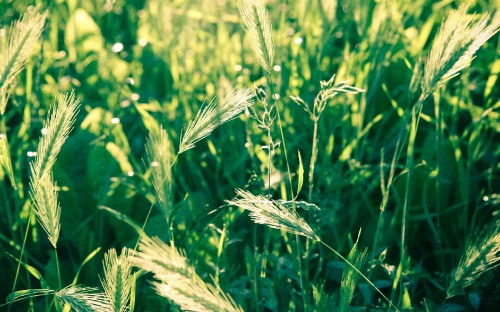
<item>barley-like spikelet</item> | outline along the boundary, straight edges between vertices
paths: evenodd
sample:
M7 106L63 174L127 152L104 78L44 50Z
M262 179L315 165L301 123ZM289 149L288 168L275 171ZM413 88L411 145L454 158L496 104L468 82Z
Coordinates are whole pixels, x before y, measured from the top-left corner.
M127 248L122 249L120 256L117 256L116 250L112 247L104 256L103 264L104 268L104 279L100 278L104 291L106 297L113 307L113 311L117 312L128 311L129 309L129 303L133 282L133 277L131 269L132 267L131 259Z
M267 13L263 0L238 0L238 7L244 22L244 27L250 44L256 53L259 64L263 67L263 69L270 73L273 67L274 47L273 36L271 22Z
M352 300L356 285L360 276L351 266L345 266L343 272L342 280L341 282L340 297L339 312L344 312L348 311L350 305ZM366 249L362 251L358 251L356 243L351 250L347 258L348 261L354 265L357 269L361 271L366 259L367 253Z
M69 304L72 310L84 312L90 311L103 312L108 312L113 311L113 308L103 293L97 292L96 288L77 286L67 286L56 293L55 295L58 300L62 306Z
M500 265L500 221L496 221L491 223L474 238L470 238L466 245L464 252L461 257L458 265L453 275L447 291L447 298L463 293L465 288L472 284L484 273Z
M220 101L218 101L214 98L209 104L202 107L190 123L182 137L178 153L180 154L194 147L196 143L211 134L212 131L222 124L235 118L243 111L252 104L251 100L253 96L252 92L247 87L239 90L234 89L226 93Z
M163 128L151 131L146 143L146 149L147 161L148 161L152 171L152 182L156 195L158 203L164 214L168 223L172 210L172 205L173 201L172 196L172 175L171 166L173 159L173 155L172 146L167 133Z
M60 221L61 209L58 200L57 186L52 177L52 173L50 173L42 176L43 177L32 176L31 181L32 188L31 188L30 193L33 203L33 207L38 220L41 225L48 236L50 243L56 248L60 230Z
M140 268L153 273L156 281L152 283L158 293L179 305L182 310L193 311L243 311L229 296L216 289L211 285L206 284L196 273L194 268L189 265L184 253L171 245L167 245L157 237L153 238L143 237L139 245L139 251L133 256L133 264Z
M32 173L36 178L40 178L51 170L59 152L63 144L68 137L74 123L79 105L79 99L76 100L74 90L70 93L64 93L59 97L59 101L53 108L47 120L44 124L44 134L39 143L35 160L31 165Z
M255 223L266 225L273 228L284 230L291 233L301 235L312 239L319 240L307 223L294 211L286 208L283 204L278 201L271 200L261 195L254 195L247 191L246 191L237 188L236 193L239 199L233 200L228 200L225 202L250 211L250 216Z
M500 29L500 15L496 14L491 23L489 24L491 17L488 13L470 16L466 14L468 5L461 5L458 10L452 11L442 25L434 41L428 57L423 66L423 71L416 71L416 74L423 75L422 79L418 78L411 79L415 81L421 81L421 86L424 99L437 88L445 84L445 82L459 74L462 69L468 66L474 57L475 52Z
M32 53L35 45L38 41L42 33L47 15L47 12L41 13L34 9L20 17L20 19L15 21L10 28L10 33L8 36L0 34L0 115L4 114L9 95L9 90L16 76L21 72Z

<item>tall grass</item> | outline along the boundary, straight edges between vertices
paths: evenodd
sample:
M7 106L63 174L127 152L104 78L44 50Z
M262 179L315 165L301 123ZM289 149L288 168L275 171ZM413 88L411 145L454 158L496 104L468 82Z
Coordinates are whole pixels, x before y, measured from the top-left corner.
M293 0L285 2L255 0L186 2L149 0L144 3L112 1L82 2L57 5L39 0L40 10L14 2L6 4L0 28L0 229L0 272L7 282L0 286L1 308L34 311L241 311L404 310L489 309L499 304L493 290L498 259L498 147L498 50L499 15L489 14L490 2L478 2L472 7L419 0L413 3Z

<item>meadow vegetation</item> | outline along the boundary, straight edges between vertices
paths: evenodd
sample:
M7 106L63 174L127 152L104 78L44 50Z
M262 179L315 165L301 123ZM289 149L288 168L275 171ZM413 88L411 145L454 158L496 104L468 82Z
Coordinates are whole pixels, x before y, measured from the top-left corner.
M500 6L494 1L253 0L171 0L17 1L0 1L0 277L0 308L11 311L488 311L500 306L500 186L500 36Z

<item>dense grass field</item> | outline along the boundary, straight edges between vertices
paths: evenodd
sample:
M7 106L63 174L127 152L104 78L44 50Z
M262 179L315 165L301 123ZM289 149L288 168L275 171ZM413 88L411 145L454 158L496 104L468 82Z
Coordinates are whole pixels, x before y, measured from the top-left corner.
M500 164L500 17L498 1L278 0L92 0L0 0L0 311L366 311L495 311L500 305Z

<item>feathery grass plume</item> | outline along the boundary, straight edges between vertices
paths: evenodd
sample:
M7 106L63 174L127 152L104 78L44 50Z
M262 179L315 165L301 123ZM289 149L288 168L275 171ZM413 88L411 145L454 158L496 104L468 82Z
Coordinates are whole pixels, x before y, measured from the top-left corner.
M236 189L236 195L241 198L232 201L230 200L226 200L227 203L250 211L250 216L255 223L262 224L278 229L284 230L291 233L301 235L312 239L319 240L319 239L303 218L302 218L294 211L286 208L283 204L278 201L271 200L261 195L254 195L247 191Z
M30 193L33 203L33 207L39 223L47 234L50 241L54 248L56 248L60 230L60 221L61 209L58 200L57 184L53 180L52 173L48 173L40 177L36 176L32 176L31 181L32 188L31 188Z
M356 285L360 276L351 266L345 266L343 272L341 284L340 295L339 311L344 312L348 311L350 305L352 300ZM359 270L361 270L365 262L367 255L367 248L362 251L358 251L356 242L352 248L347 258L347 260L355 266Z
M0 32L0 115L4 114L9 95L9 90L16 77L23 69L42 33L47 15L47 12L41 13L32 8L29 12L23 15L10 26L10 33L7 38L5 32Z
M171 300L178 305L182 310L197 311L244 311L232 299L230 296L223 293L211 285L206 284L196 273L194 267L190 266L184 253L171 245L167 245L157 237L152 238L146 237L142 237L139 246L139 251L133 257L133 264L140 268L153 273L156 281L152 283L158 294Z
M61 307L67 304L74 310L84 312L90 311L101 312L106 312L113 311L113 308L106 297L103 293L98 292L97 288L86 287L78 286L71 286L71 285L62 289L55 294L56 298L61 303Z
M414 73L424 76L412 78L415 81L421 81L422 97L424 99L437 88L442 86L450 79L458 75L461 70L469 65L473 58L476 51L500 29L500 15L496 14L490 24L491 16L487 13L469 16L466 13L468 6L463 3L458 10L453 10L442 25L434 41L427 59L423 65L423 71L418 70Z
M103 264L104 268L104 278L99 278L103 287L105 295L113 307L113 311L117 312L128 311L129 309L129 302L133 283L132 266L131 257L127 248L122 249L120 256L117 256L116 250L112 247L104 256Z
M147 158L152 170L152 182L156 195L158 203L164 214L168 223L172 210L172 205L173 201L172 196L172 174L171 167L173 156L172 146L167 133L161 126L159 129L155 129L150 133L146 143L146 152Z
M222 124L235 118L248 107L252 105L251 100L253 96L252 92L246 87L240 90L234 89L226 93L220 101L218 101L214 98L209 104L201 108L188 126L181 140L178 155L194 147L196 143L211 134L212 131Z
M75 98L74 90L69 93L63 93L59 98L58 102L53 108L47 120L44 124L43 135L38 146L35 161L31 163L32 174L36 177L35 180L42 178L42 176L51 171L52 167L63 144L68 137L74 123L79 105L79 99Z
M238 7L244 22L244 27L250 44L257 56L259 64L269 73L271 72L273 66L274 48L273 36L271 22L267 13L263 0L238 0Z
M465 288L472 284L484 273L500 265L500 221L496 220L485 227L479 234L475 235L468 240L465 250L461 257L458 265L454 273L447 291L447 298L449 298L463 293Z

